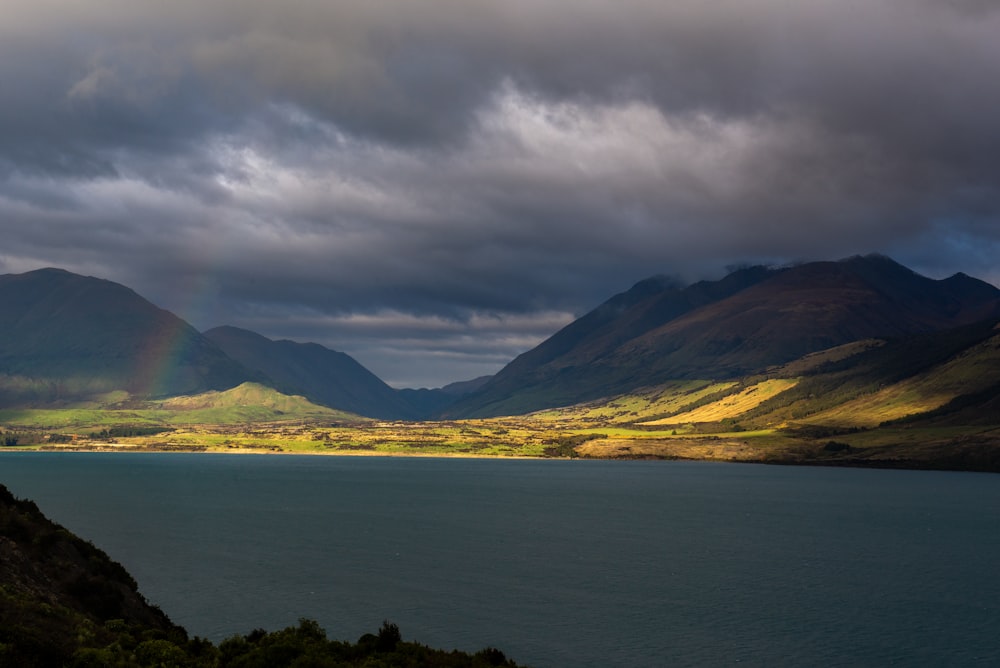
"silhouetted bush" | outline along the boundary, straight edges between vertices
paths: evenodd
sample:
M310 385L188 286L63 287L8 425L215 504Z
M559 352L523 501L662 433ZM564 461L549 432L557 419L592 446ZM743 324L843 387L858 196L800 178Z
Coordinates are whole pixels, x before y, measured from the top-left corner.
M397 646L401 641L401 636L399 628L396 624L391 623L387 620L384 620L377 637L376 647L376 651L381 652L390 652L395 650Z

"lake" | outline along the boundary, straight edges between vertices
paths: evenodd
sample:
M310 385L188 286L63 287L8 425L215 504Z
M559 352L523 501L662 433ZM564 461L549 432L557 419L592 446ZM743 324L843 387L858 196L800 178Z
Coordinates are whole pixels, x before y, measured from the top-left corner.
M821 468L702 463L279 456L184 454L0 453L0 480L17 496L33 499L47 515L105 550L135 576L145 596L193 634L217 640L260 627L275 631L304 617L316 619L334 639L355 640L387 619L399 625L404 639L472 652L493 645L520 663L535 666L849 665L1000 665L1000 477L994 474Z

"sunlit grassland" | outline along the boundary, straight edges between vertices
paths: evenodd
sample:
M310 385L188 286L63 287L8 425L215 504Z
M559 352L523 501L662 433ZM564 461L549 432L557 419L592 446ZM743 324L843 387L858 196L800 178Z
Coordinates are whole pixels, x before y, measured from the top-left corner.
M797 378L758 378L741 381L678 381L597 402L515 417L417 422L374 420L316 406L299 397L288 397L263 386L246 385L228 391L129 405L125 397L100 410L91 406L50 409L0 411L0 431L19 448L85 450L431 456L642 458L862 465L923 465L933 461L961 469L968 460L954 461L955 453L966 453L978 468L996 471L993 452L1000 452L1000 419L973 427L923 422L919 424L882 424L885 420L939 406L971 387L980 388L1000 379L1000 366L982 375L971 370L994 352L982 351L967 360L956 359L931 373L917 375L867 394L844 388L843 399L832 404L825 396L822 410L809 412L803 420L788 417L813 399L799 387Z
M532 414L533 419L545 422L556 423L626 424L650 420L677 412L698 403L705 398L738 386L735 381L718 382L707 380L683 380L668 382L663 385L608 399L586 403L565 408L543 411Z
M42 439L32 447L51 449L145 450L223 452L279 452L305 454L386 454L405 455L526 457L599 456L599 450L582 448L589 443L615 442L619 446L625 442L654 444L666 441L715 441L727 439L755 442L775 436L771 429L752 432L721 432L710 434L677 434L645 429L614 428L604 432L593 429L554 429L525 420L516 424L509 418L502 420L481 420L443 423L425 422L360 423L347 426L331 426L294 423L257 423L242 425L206 425L185 427L151 435L114 437L80 435L72 441L61 443L47 443Z
M47 430L69 429L76 432L98 431L103 428L127 426L147 426L179 427L195 425L228 425L258 422L299 421L330 421L359 422L365 419L352 414L312 404L301 397L284 395L264 386L252 383L247 383L222 392L214 391L187 397L177 397L159 401L129 402L127 395L114 395L115 401L99 409L90 405L40 409L0 409L0 424L10 430L26 429Z
M121 425L155 425L168 424L172 414L166 411L148 410L126 410L79 408L62 408L60 409L10 409L0 410L0 424L10 430L28 429L47 430L69 429L74 430L99 430L100 428Z
M874 427L882 423L933 410L946 404L959 395L973 393L1000 384L1000 337L993 337L946 362L917 375L880 389L876 392L849 401L809 416L802 421L810 423Z
M189 426L147 436L103 437L79 437L71 442L47 445L42 441L41 446L51 449L152 450L181 450L215 452L278 452L304 454L333 454L352 455L365 454L489 456L552 456L552 450L566 434L555 431L513 427L504 422L488 424L478 421L458 423L427 422L423 423L366 421L344 426L295 422L250 423L242 425L209 425Z
M724 432L694 436L678 435L649 434L645 438L615 437L588 441L578 447L579 455L600 458L644 458L767 462L772 461L801 461L815 456L818 451L815 447L797 438L770 431L741 433Z
M797 379L776 378L762 381L745 388L738 392L721 398L713 402L670 417L643 423L653 426L660 426L693 423L713 422L737 418L767 400L793 387L798 383Z
M245 392L213 393L164 402L146 410L73 410L28 411L9 416L20 418L20 427L35 426L33 447L57 449L137 450L365 455L406 455L516 457L620 457L625 456L679 458L764 459L757 450L771 447L767 440L787 440L772 429L733 432L730 424L672 425L664 429L626 422L623 411L641 416L676 409L734 387L736 383L679 382L632 397L618 397L603 412L599 405L529 416L453 421L408 422L371 420L343 415L332 411L316 415L316 407L272 396L272 390L251 398ZM164 427L162 432L144 435L117 435L95 432L99 429L124 425ZM742 453L737 458L719 444L738 439ZM275 419L275 407L280 405L289 412L278 411L284 419ZM251 399L269 404L265 406L243 405ZM595 422L594 415L610 416L610 420ZM54 432L61 438L50 440Z
M867 396L863 396L841 405L803 418L802 422L809 424L832 424L871 428L885 422L932 410L945 404L955 396L940 391L924 392L910 384L902 385L889 387Z
M286 414L267 407L255 406L235 406L223 408L211 408L183 411L156 409L125 410L103 409L20 409L0 410L0 424L11 430L25 429L50 430L69 429L73 431L98 431L103 428L127 425L134 426L151 426L180 427L193 425L214 424L222 425L269 421L313 419L342 419L344 413Z

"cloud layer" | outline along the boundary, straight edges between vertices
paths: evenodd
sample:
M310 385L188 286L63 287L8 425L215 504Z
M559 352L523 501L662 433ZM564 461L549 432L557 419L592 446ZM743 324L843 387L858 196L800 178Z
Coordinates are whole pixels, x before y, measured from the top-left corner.
M354 3L319 0L138 3L115 0L0 0L0 234L0 272L54 265L123 282L202 327L235 323L274 337L314 340L347 352L394 385L436 385L490 372L613 293L655 272L692 279L718 275L733 262L835 258L878 250L934 277L962 271L999 283L1000 246L1000 87L1000 9L980 0L851 0L686 2L528 0L500 3L445 0Z

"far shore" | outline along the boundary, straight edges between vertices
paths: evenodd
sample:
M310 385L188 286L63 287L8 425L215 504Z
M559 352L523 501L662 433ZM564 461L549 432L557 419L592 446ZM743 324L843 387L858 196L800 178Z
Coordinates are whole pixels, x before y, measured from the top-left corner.
M826 460L783 458L754 459L748 458L673 456L658 456L647 454L623 455L606 457L586 455L576 457L552 455L542 456L507 454L483 454L464 452L413 452L366 450L300 451L259 448L162 448L115 444L95 444L87 447L73 446L27 445L0 448L0 452L115 453L120 454L141 453L164 454L195 454L299 456L450 459L506 460L563 461L632 461L699 462L793 466L970 472L983 473L1000 473L996 469L961 466L954 462L916 459L850 459Z
M597 460L599 458L583 458L519 455L496 455L461 452L393 452L370 450L302 451L280 450L261 448L154 448L116 444L96 444L92 447L68 446L13 446L0 448L0 452L114 453L123 454L141 453L162 454L210 454L245 455L364 457L435 458L487 459L508 460L556 460L585 459Z

